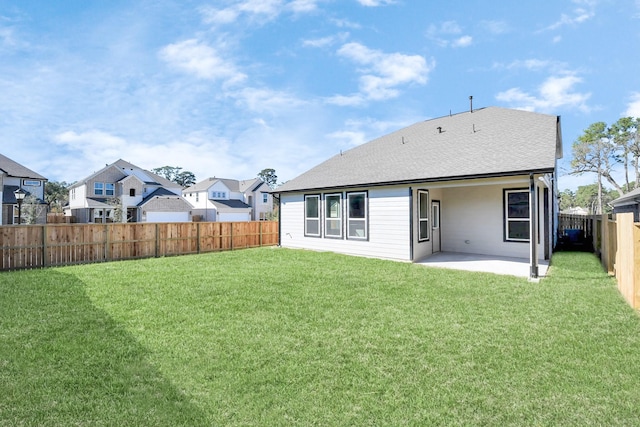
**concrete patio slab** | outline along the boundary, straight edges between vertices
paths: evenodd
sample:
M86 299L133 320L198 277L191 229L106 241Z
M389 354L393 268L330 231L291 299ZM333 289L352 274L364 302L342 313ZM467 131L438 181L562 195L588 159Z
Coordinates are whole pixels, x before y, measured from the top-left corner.
M461 253L439 252L417 262L417 264L433 267L447 268L452 269L483 272L505 275L511 275L521 277L529 277L530 270L529 259L523 258L515 258ZM539 277L544 277L548 270L548 261L541 261L539 264Z

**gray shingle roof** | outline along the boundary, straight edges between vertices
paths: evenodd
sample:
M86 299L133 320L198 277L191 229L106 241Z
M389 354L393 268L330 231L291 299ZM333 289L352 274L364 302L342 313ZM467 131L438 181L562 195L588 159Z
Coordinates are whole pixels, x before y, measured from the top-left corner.
M494 107L480 109L420 122L376 139L333 157L279 187L277 192L374 185L408 182L425 182L437 180L506 175L534 171L538 172L554 170L556 159L562 157L562 147L559 116Z
M632 203L637 201L640 200L640 188L631 191L612 201L609 203L613 206L616 206L624 204Z
M28 178L42 180L47 180L47 178L33 171L9 158L1 154L0 155L0 170L4 171L8 175L13 177Z

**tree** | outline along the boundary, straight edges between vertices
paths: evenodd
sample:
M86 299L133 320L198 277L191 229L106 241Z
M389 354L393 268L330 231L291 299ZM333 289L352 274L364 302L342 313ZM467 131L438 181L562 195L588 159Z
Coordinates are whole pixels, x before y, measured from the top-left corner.
M638 188L637 186L640 181L640 167L639 163L640 157L640 136L638 133L638 127L640 127L640 118L623 117L611 126L610 131L611 137L619 152L619 158L624 167L625 177L625 190L629 192L631 188L629 177L629 168L632 167L635 173L635 184L633 188Z
M116 197L110 199L106 202L110 205L113 206L113 222L115 223L119 223L123 222L123 206L120 199Z
M277 186L277 177L276 172L275 170L271 168L267 168L260 171L257 175L257 177L263 180L271 189L275 189Z
M46 205L41 203L39 199L35 195L30 194L25 197L22 206L22 219L25 224L36 224L39 218L45 214L46 210Z
M597 174L598 196L596 213L601 214L603 210L602 199L602 179L605 178L622 196L625 192L612 176L613 167L618 160L616 156L616 145L612 142L611 133L604 122L598 122L590 125L578 139L572 145L573 157L571 164L574 174L581 174L588 172Z
M592 213L597 213L595 209L598 203L598 183L583 186L579 186L575 194L575 206L579 206L587 209ZM608 203L617 198L617 194L616 190L611 190L604 188L602 190L603 213L607 213L611 210L608 206Z
M195 176L192 172L187 171L183 171L183 172L178 173L175 177L173 181L185 188L196 183Z
M64 181L59 182L55 181L49 181L45 183L45 190L44 197L45 201L49 207L49 212L62 212L63 206L67 204L68 200L68 189L73 184L69 184Z
M560 210L566 210L573 207L577 207L576 200L576 196L574 192L569 189L567 189L560 192L559 195L560 200L559 204Z
M150 170L154 173L163 177L184 187L195 184L195 176L192 172L188 171L182 171L182 167L167 166L163 166Z

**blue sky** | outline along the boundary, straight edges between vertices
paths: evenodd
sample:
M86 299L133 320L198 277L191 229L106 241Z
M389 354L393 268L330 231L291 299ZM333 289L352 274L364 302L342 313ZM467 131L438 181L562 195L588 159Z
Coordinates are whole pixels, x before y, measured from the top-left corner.
M265 168L275 168L280 181L287 181L335 154L415 122L467 110L473 94L475 107L498 106L561 115L565 155L560 165L563 174L569 169L572 142L594 121L614 122L623 115L640 116L640 71L637 50L640 40L640 0L479 1L369 0L188 0L94 1L6 0L0 3L0 152L55 181L76 181L121 158L147 169L171 164L194 172L198 180L213 176L247 180ZM558 181L562 189L595 182L594 175L564 176Z

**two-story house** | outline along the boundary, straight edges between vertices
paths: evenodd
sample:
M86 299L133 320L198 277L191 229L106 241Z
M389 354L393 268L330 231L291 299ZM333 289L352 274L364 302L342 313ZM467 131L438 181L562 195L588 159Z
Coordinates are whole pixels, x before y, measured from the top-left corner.
M44 200L45 183L48 179L41 175L5 156L0 154L0 201L1 208L0 225L18 224L19 213L21 213L21 222L26 222L27 218L26 212L27 206L23 203L22 207L23 211L19 212L19 206L14 193L20 188L27 196L35 196L36 200L31 201L26 199L31 205L37 205L34 211L35 218L35 223L46 223L46 204Z
M78 223L132 222L190 222L192 206L181 196L182 189L180 185L151 172L120 159L87 177L77 182L69 188L69 202L67 214L75 217Z
M199 182L194 185L183 190L182 195L193 207L193 215L197 215L204 221L241 221L264 220L269 218L273 209L273 202L268 185L258 178L240 181L236 180L211 177Z

